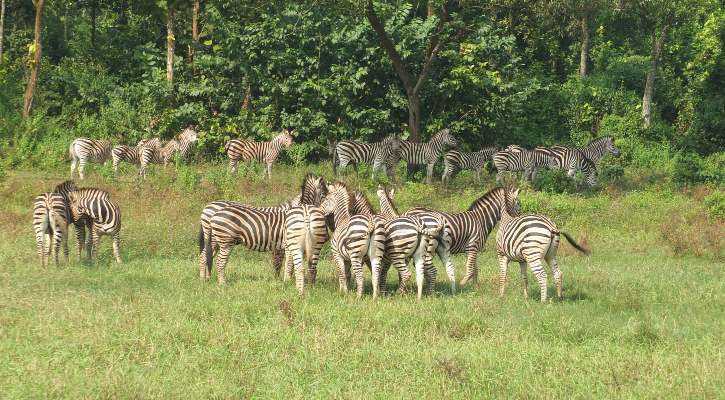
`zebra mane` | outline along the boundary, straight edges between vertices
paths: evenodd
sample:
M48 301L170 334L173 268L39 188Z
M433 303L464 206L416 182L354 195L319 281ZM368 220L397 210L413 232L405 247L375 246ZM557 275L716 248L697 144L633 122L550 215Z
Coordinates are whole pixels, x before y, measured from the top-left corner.
M379 188L378 189L383 191L385 198L387 202L395 213L399 215L398 209L390 196L390 194L389 190L385 187L379 186Z
M300 189L300 202L310 201L310 197L314 195L308 191L312 190L315 188L319 188L323 197L328 194L328 189L323 178L313 173L307 173L303 179Z
M353 210L354 200L354 193L350 189L344 182L339 181L332 184L331 192L341 191L343 196L346 196L347 204L347 210L350 216L354 214Z
M505 198L505 195L507 188L501 187L495 187L484 194L474 201L469 207L466 211L474 211L478 209L487 203L490 203L490 200L498 198Z
M59 184L54 188L53 192L61 194L66 200L69 193L78 189L73 180L67 180Z
M356 213L361 214L370 215L375 214L374 210L366 194L361 191L355 191L354 194L355 206L358 208Z

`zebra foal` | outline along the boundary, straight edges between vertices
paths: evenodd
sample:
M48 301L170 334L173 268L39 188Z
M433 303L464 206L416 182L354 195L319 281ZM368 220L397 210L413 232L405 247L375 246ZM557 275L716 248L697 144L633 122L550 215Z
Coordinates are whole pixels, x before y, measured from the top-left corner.
M145 180L148 165L153 164L163 164L165 167L177 154L181 157L185 156L198 139L198 134L194 127L188 127L173 139L159 146L143 146L140 150L139 175Z
M496 248L500 271L499 280L500 290L499 295L503 296L506 284L508 263L512 261L519 261L525 298L528 298L527 263L539 283L541 303L547 302L547 275L543 267L542 259L546 260L552 270L555 279L558 299L562 297L562 273L558 266L556 255L560 240L560 235L564 236L571 245L581 252L588 255L590 251L581 246L567 233L559 230L554 222L548 216L531 214L519 215L520 204L517 198L518 188L511 192L507 192L506 203L501 218L501 225L496 237Z
M71 159L70 176L72 180L74 172L78 167L78 173L81 180L85 179L84 170L86 165L89 161L103 164L111 158L111 154L112 146L110 141L106 140L99 140L87 138L77 138L69 145L69 155Z
M369 143L363 143L354 141L346 140L341 141L334 145L333 156L333 173L336 177L338 170L344 169L348 164L352 165L356 172L358 164L363 162L372 164L372 178L374 179L376 172L382 168L386 170L386 173L391 179L394 174L394 168L390 168L389 164L391 159L397 157L400 150L401 142L397 135L389 135L379 142Z
M282 150L287 149L293 142L293 138L294 130L290 131L286 129L281 133L268 142L258 142L241 139L233 139L226 143L224 148L230 164L230 174L237 174L237 165L239 161L243 161L256 160L265 164L265 177L271 180L271 174L272 164L275 162Z

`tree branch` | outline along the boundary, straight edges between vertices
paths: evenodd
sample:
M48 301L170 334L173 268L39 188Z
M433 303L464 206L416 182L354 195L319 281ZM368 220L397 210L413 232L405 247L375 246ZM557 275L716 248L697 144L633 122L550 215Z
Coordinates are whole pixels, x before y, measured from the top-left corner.
M443 45L444 40L441 40L443 29L449 18L448 8L449 4L447 2L443 7L438 25L435 33L431 38L426 54L426 59L415 86L413 92L418 93L426 78L432 64L438 52Z
M366 8L366 15L373 29L379 36L382 46L390 58L394 68L399 76L408 95L415 94L414 89L415 90L407 70L399 54L385 31L384 27L374 10L372 0L368 0Z

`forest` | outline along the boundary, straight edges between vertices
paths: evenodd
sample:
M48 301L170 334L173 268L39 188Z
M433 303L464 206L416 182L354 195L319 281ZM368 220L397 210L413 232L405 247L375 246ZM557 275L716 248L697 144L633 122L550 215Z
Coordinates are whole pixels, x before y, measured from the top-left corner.
M623 151L622 158L602 167L601 173L617 176L628 166L658 170L680 183L722 183L725 166L725 58L723 52L725 13L718 0L641 0L361 1L227 1L223 0L131 1L85 0L81 1L3 0L0 28L0 143L4 167L53 167L63 162L67 145L76 137L109 138L115 143L133 143L151 136L171 137L192 123L201 131L199 158L223 158L223 144L231 138L269 139L283 127L295 128L298 136L286 159L294 164L328 158L331 143L344 139L375 141L393 132L412 141L424 140L445 126L463 137L463 150L476 150L485 145L585 144L597 137L612 136Z

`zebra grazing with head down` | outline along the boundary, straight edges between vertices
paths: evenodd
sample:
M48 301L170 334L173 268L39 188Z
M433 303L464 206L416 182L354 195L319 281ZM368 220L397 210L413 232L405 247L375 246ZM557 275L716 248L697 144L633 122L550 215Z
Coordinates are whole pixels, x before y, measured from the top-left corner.
M498 147L486 147L477 152L462 152L457 150L453 150L446 153L444 159L444 171L442 177L442 184L447 184L456 172L462 170L474 170L476 174L476 183L480 183L480 174L481 170L488 160L491 160L496 153L500 150Z
M372 177L374 178L376 173L379 169L384 168L388 176L392 177L395 172L393 168L389 168L390 160L398 156L401 144L400 139L394 134L385 137L381 142L367 143L363 143L354 141L346 140L341 141L334 145L333 154L333 172L336 177L339 169L344 169L349 163L357 171L358 164L363 162L372 164Z
M255 207L232 201L215 201L208 204L202 212L200 220L199 242L200 254L200 279L205 280L210 277L213 254L211 249L216 250L218 246L216 242L209 242L217 237L217 233L229 246L240 243L251 249L261 251L271 251L273 256L273 265L275 274L279 276L284 254L284 217L286 211L301 204L313 205L320 204L328 189L323 178L314 174L308 173L303 180L301 187L301 193L292 200L277 206L267 207ZM245 222L247 226L241 227L237 226L244 220L237 217L246 218L249 214L255 223L264 225L264 218L269 215L271 224L268 229L262 228L256 229L250 220ZM225 280L223 272L226 262L218 259L217 268L222 274L217 276L219 283L223 284ZM213 227L212 220L219 212L227 210L226 214L220 214L215 223L222 226L224 232L218 230L212 234ZM233 242L235 235L246 237L245 242ZM231 221L231 226L223 226L230 218L238 218ZM247 214L245 210L255 211ZM230 246L226 256L231 250ZM221 262L221 270L218 268Z
M506 204L501 217L501 225L496 237L496 243L497 255L500 268L499 282L500 286L500 296L503 296L507 278L507 269L509 261L518 261L523 282L524 297L528 299L528 287L526 265L529 265L539 284L541 303L547 302L547 275L543 267L542 259L546 260L553 272L556 284L558 298L562 298L562 273L557 264L556 256L561 234L579 251L588 255L590 251L581 246L567 233L559 230L554 222L548 216L531 214L523 215L518 215L520 205L517 198L518 188L511 192L507 192Z
M563 169L567 169L567 175L573 177L578 169L584 174L587 184L591 187L596 186L598 181L597 174L596 165L579 150L563 146L554 146L549 148L537 148L537 150L548 153L554 161L554 168Z
M489 235L500 219L504 208L507 189L502 187L495 187L473 202L467 211L456 213L447 213L419 207L409 210L405 215L420 215L428 226L436 226L437 222L429 215L434 215L444 220L445 224L445 230L441 240L437 245L436 252L445 266L452 292L455 292L455 270L452 260L451 255L465 252L467 256L465 277L461 280L460 285L464 285L469 281L476 278L478 274L477 261L477 254L482 251Z
M543 167L556 168L556 161L550 152L538 148L532 151L526 150L507 150L496 153L493 157L493 163L497 170L496 181L499 185L503 172L511 172L524 171L523 176L524 180L532 180L536 169Z
M69 155L71 159L71 180L77 166L79 175L82 181L85 177L84 173L85 165L89 162L104 163L110 159L112 147L111 142L106 140L99 140L87 138L77 138L69 145Z
M294 130L290 131L285 128L282 133L278 135L268 142L258 142L241 139L233 139L226 143L224 148L230 163L230 171L233 175L237 173L237 163L240 161L256 160L266 165L265 173L265 177L271 180L271 174L272 164L275 162L282 150L289 148L293 141L293 136Z
M56 267L59 265L59 253L62 244L64 250L65 262L68 263L68 257L69 253L67 240L68 232L68 226L71 221L65 199L60 193L54 192L46 192L39 195L34 199L33 218L33 223L36 235L36 242L38 255L42 266L46 266L52 249L54 255Z
M457 139L451 134L450 129L445 128L439 131L426 143L418 143L407 141L401 141L400 152L399 157L393 157L389 163L388 168L394 168L401 157L409 166L426 164L427 168L426 183L431 183L434 165L448 147L456 147L458 143Z
M362 297L364 283L362 263L367 256L372 266L373 295L377 296L380 266L384 251L385 229L381 220L360 214L353 215L354 195L344 183L338 182L327 187L329 191L321 206L325 213L334 215L335 230L331 242L331 250L333 259L336 265L340 290L346 293L348 289L347 284L347 271L349 267L355 276L357 297Z
M145 179L146 174L146 170L149 164L163 164L165 167L177 154L181 157L184 157L198 139L198 133L194 128L188 127L173 139L157 147L143 146L140 150L140 161L139 176Z
M113 254L117 263L121 263L120 248L121 213L118 205L112 200L107 192L97 188L81 188L68 193L68 200L70 207L71 215L75 225L80 257L82 252L83 243L85 243L85 228L88 228L90 235L90 241L86 243L88 256L92 260L96 258L99 239L100 235L110 235L112 239Z
M161 148L161 142L159 137L148 139L141 139L136 146L122 145L117 145L112 148L112 158L114 174L117 176L118 172L119 162L124 161L133 164L140 165L141 156L141 150L144 146L153 147L157 149Z

